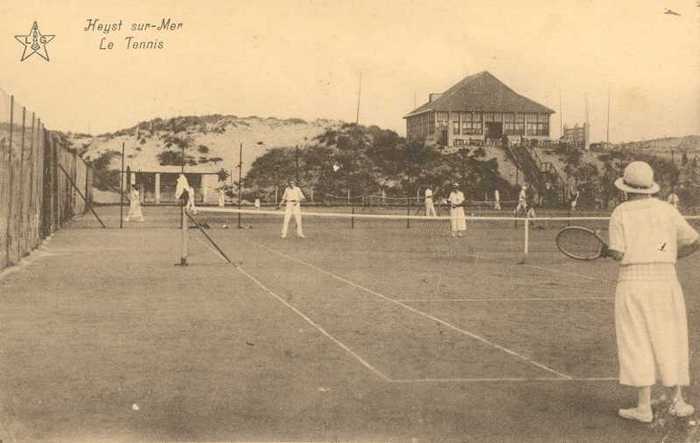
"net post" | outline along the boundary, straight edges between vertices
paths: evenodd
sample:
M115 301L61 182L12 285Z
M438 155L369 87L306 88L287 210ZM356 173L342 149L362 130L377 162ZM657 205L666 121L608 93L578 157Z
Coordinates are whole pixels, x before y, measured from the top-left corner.
M410 227L410 218L411 212L410 214L411 208L411 199L409 195L408 197L406 197L407 202L406 209L407 213L406 224L406 228L409 229Z
M181 245L180 262L175 265L177 266L187 266L188 246L188 221L185 212L186 210L184 205L181 205L181 217L182 221L181 230Z
M355 209L356 208L352 207L351 212L352 216L351 217L351 229L354 229L354 219Z
M526 261L528 256L529 250L529 219L525 217L524 222L524 247L522 259L521 258L520 264L524 264Z

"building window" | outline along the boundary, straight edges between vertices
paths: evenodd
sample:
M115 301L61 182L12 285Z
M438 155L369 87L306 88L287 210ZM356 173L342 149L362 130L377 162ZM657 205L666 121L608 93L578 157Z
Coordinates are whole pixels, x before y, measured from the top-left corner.
M466 113L461 113L462 133L464 135L482 135L481 113L474 113L468 112Z
M516 135L515 132L515 117L513 113L504 113L503 116L503 128L504 134L509 135Z
M449 113L447 112L437 112L437 126L441 128L445 128L448 127Z
M493 116L493 121L498 122L502 122L503 120L503 114L501 113L494 113Z
M460 133L460 124L459 120L454 120L453 123L453 134L455 135L459 135Z
M494 120L494 113L484 113L484 122L493 122Z
M435 131L435 115L433 112L429 112L428 114L427 112L428 124L428 130L429 134L433 134Z
M538 120L537 124L536 133L537 136L549 136L549 114L538 114L537 120Z
M524 114L520 113L516 113L515 116L514 130L514 134L512 135L525 135L525 125Z

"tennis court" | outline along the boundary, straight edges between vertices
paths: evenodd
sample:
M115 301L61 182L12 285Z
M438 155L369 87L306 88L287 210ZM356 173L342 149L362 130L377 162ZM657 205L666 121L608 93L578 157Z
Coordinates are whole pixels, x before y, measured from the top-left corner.
M587 263L569 261L557 251L553 240L563 222L551 222L528 233L528 258L522 263L524 229L510 221L471 221L465 238L451 238L445 221L319 217L304 218L306 239L279 239L281 216L243 214L241 230L235 214L201 212L194 217L236 266L229 265L199 230L188 229L188 267L173 266L180 258L179 208L144 207L144 224L130 223L120 231L118 207L97 208L106 230L86 215L52 237L21 266L0 276L0 287L6 303L0 318L3 379L0 383L4 441L663 441L684 441L695 433L686 420L646 426L617 418L616 410L634 402L634 392L618 385L613 310L615 263L603 260ZM693 256L678 265L686 296L690 321L691 369L700 367L696 349L699 342L698 283L688 271L698 264ZM689 401L698 403L695 386L688 390Z

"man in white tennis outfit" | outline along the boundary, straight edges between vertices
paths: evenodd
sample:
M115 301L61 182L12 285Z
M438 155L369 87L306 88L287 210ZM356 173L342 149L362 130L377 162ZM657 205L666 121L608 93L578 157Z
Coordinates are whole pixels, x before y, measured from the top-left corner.
M619 364L619 383L636 387L638 392L638 407L619 410L619 415L627 419L650 423L654 416L651 405L651 388L656 382L673 389L672 403L668 410L671 415L685 417L694 414L694 407L683 399L682 386L689 386L689 353L687 315L683 293L676 272L676 259L692 254L698 249L698 234L676 209L651 196L659 191L652 168L645 162L634 161L625 168L624 175L615 182L615 186L628 195L629 200L616 207L611 216L609 227L609 255L620 262L615 299L615 322Z
M280 208L283 204L286 204L283 226L281 234L281 238L286 238L288 230L288 226L292 215L294 215L297 237L304 238L302 227L302 222L300 202L306 199L303 193L294 180L290 180L287 187L286 187L279 205Z
M425 205L425 216L437 216L433 200L433 190L429 187L424 191Z

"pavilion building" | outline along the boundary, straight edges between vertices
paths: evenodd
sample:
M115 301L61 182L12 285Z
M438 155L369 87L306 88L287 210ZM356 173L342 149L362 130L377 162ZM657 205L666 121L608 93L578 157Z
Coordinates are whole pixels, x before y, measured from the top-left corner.
M487 71L483 71L465 78L444 92L429 94L428 102L415 109L405 116L407 132L408 141L435 141L450 147L488 143L502 140L505 135L512 141L517 142L524 138L531 140L548 141L550 136L550 117L554 111L524 96L518 94Z

